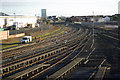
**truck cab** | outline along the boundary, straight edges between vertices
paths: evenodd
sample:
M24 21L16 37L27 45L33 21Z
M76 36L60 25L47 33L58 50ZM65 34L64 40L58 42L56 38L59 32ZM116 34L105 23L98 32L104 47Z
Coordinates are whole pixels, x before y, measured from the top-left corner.
M28 43L32 41L32 36L26 36L24 37L20 40L22 44L23 43Z

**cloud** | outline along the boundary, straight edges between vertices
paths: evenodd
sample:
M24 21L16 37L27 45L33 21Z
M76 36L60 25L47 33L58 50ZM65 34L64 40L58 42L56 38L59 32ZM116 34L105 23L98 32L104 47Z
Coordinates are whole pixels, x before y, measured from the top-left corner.
M36 1L38 0L0 0L3 2L27 2Z
M120 0L2 0L2 3L4 4L2 4L5 11L10 10L8 11L13 13L13 11L14 9L14 12L23 13L30 13L28 12L35 13L40 13L40 9L44 9L43 8L47 9L47 12L51 14L56 14L60 15L62 14L77 15L91 15L93 10L95 13L96 14L112 14L117 13L117 9L118 1ZM22 11L27 11L25 12Z

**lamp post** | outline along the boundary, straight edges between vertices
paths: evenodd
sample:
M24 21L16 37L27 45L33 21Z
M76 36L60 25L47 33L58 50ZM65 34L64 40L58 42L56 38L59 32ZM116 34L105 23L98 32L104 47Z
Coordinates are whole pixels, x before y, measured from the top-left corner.
M14 23L15 29L16 29L17 29L16 20L16 14L14 13L13 12L14 16L14 21L15 19ZM16 30L16 34L17 34L17 30Z
M94 11L93 13L93 45L94 43Z
M92 12L93 14L93 41L92 39L93 42L91 46L91 49L93 47L94 43L94 12Z
M17 14L13 13L14 15L14 19L16 24L16 15Z

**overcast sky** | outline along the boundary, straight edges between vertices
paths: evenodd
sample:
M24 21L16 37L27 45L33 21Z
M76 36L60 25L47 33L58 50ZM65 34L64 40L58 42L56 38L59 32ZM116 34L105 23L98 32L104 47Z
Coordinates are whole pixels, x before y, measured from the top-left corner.
M28 15L26 14L32 15L36 15L34 14L41 15L41 9L47 9L47 15L50 16L54 15L61 16L61 15L64 16L77 16L88 15L92 15L93 10L96 16L97 15L110 15L117 14L118 12L118 1L120 0L0 0L1 1L0 4L1 5L2 2L2 6L0 6L1 10L0 8L0 12L4 12L10 14L16 13L17 14L23 14Z

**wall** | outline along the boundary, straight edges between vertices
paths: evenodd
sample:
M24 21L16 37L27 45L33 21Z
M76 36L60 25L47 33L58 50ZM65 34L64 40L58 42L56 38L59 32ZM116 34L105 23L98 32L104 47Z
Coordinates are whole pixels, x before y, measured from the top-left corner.
M37 20L37 18L35 17L29 17L23 16L19 17L21 16L16 16L16 18L12 17L8 17L7 21L8 19L8 25L6 26L10 26L14 24L12 23L14 23L16 19L16 21L18 24L17 23L18 26L17 27L21 28L22 27L26 27L27 25L28 24L35 24ZM33 26L34 29L34 25Z
M7 39L8 39L9 35L9 31L0 31L0 40Z
M0 31L0 40L2 40L11 38L20 37L25 35L25 33L22 33L14 35L9 35L9 31Z
M4 18L0 18L0 28L3 28L4 22Z
M33 16L15 16L17 17L11 16L0 16L0 25L2 29L3 25L5 25L5 18L6 20L6 26L12 26L14 22L17 22L18 23L18 27L21 28L22 27L26 27L27 24L34 24L37 22L37 17ZM34 25L33 26L34 29Z
M7 38L12 38L24 36L26 34L24 33L20 33L22 34L11 35Z

